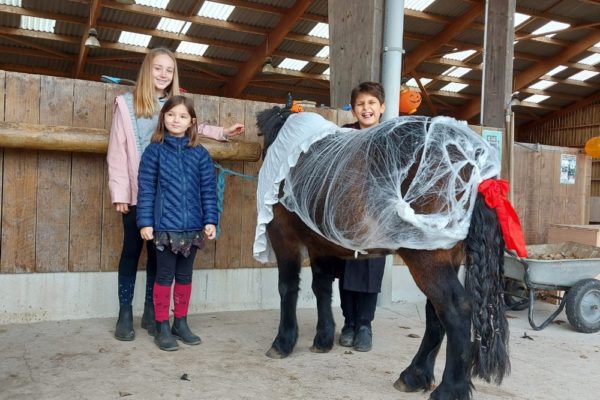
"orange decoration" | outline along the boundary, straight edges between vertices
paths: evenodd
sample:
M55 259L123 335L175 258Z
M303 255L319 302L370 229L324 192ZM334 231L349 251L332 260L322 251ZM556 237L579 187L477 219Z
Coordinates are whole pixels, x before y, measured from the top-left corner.
M585 153L590 156L600 158L600 136L596 136L588 140L585 145Z
M421 103L422 98L419 92L406 89L402 89L400 93L400 99L399 112L406 114L412 114L416 112Z
M293 101L292 104L291 109L290 107L291 112L296 113L305 111L303 110L303 106L295 101Z

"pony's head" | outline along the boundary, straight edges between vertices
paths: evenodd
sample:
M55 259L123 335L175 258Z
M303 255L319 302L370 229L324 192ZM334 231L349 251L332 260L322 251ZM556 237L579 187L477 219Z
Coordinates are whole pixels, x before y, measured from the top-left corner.
M274 107L257 113L257 126L259 131L258 136L264 136L264 144L262 154L263 159L265 158L268 147L273 143L276 138L279 131L287 119L293 112L290 108L275 106Z

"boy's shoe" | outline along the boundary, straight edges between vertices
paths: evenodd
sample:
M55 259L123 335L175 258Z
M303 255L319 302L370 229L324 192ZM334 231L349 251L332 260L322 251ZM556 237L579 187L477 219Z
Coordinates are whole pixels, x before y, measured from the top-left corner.
M342 329L341 332L339 339L339 344L342 346L347 347L351 347L354 345L355 337L355 327L351 325L347 325L345 324Z
M372 348L372 332L369 326L364 325L359 327L356 333L354 340L354 350L362 352L369 352Z

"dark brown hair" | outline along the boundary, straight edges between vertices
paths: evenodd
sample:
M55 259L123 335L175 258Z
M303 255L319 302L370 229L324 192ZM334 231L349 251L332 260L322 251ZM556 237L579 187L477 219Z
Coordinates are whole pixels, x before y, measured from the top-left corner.
M377 82L367 82L369 81L361 83L352 90L351 95L351 104L352 108L354 108L358 95L363 93L371 95L377 98L381 104L385 104L385 95L383 86Z
M196 112L195 111L193 101L192 99L182 95L177 95L169 98L163 106L160 112L157 128L151 138L151 142L156 143L163 143L166 128L164 122L164 114L179 105L184 105L192 119L192 123L185 133L189 141L188 146L193 147L200 145L198 132Z

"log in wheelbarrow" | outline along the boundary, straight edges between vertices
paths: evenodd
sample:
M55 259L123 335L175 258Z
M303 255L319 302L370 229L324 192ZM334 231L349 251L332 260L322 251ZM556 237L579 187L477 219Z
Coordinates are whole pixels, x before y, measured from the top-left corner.
M514 310L523 310L528 308L529 323L534 330L542 330L550 323L565 309L566 315L569 322L578 332L592 333L600 331L600 280L595 279L600 273L600 247L572 242L536 245L527 246L528 258L520 258L511 253L505 253L505 277L506 289L505 298L508 308ZM562 291L563 295L553 295L549 296L559 300L559 307L544 321L539 325L534 322L534 305L537 291Z

